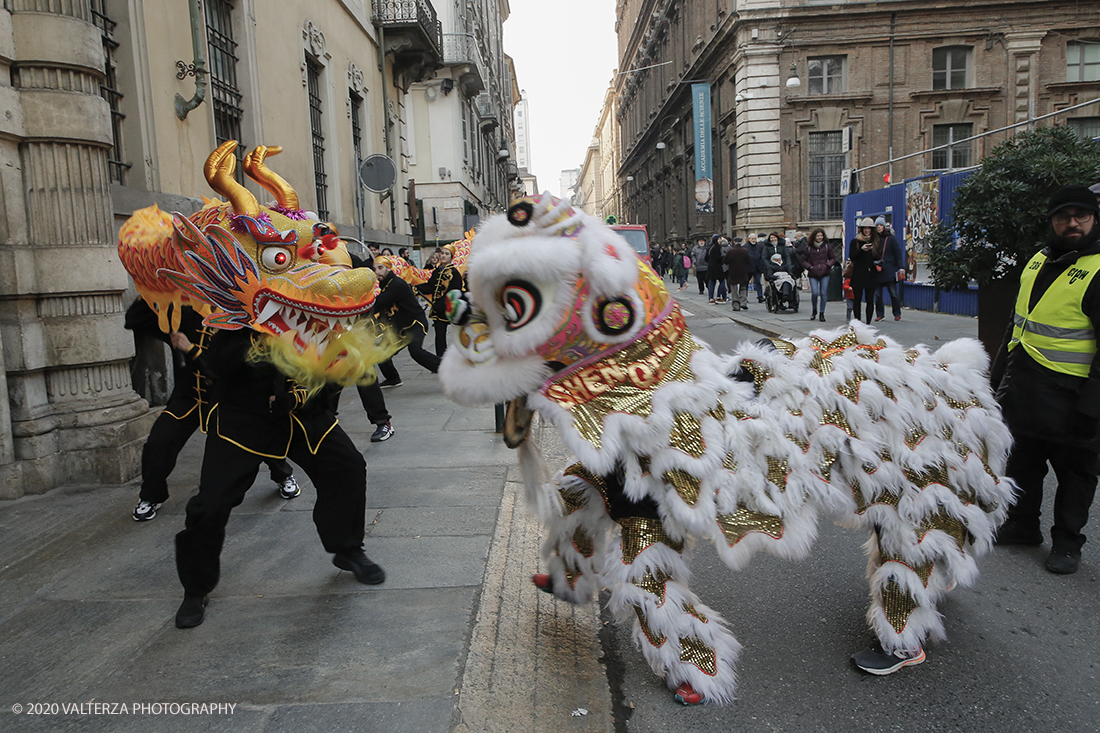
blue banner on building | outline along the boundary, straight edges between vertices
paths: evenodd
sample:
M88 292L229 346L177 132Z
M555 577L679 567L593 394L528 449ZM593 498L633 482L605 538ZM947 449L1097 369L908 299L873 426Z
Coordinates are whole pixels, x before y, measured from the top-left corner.
M711 114L710 85L705 83L692 84L694 145L695 149L695 209L697 213L714 213L714 201L713 162L711 140Z

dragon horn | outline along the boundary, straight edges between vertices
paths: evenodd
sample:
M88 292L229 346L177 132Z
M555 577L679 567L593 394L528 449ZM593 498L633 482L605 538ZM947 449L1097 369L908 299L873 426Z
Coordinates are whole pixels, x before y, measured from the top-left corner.
M277 202L284 208L296 210L300 208L297 195L293 188L282 178L265 165L265 157L282 153L282 148L278 146L269 147L260 145L244 157L244 168L247 174L275 196Z
M234 175L237 161L233 152L238 144L236 140L229 140L217 147L204 164L204 174L211 188L228 199L236 214L256 217L260 212L260 207L254 195L235 180Z

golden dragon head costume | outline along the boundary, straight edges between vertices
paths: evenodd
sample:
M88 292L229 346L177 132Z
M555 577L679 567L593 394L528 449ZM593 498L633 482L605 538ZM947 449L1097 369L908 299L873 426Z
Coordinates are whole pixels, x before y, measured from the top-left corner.
M119 254L138 291L159 315L162 330L178 328L180 305L190 305L204 312L207 325L232 330L248 327L268 336L258 351L303 385L316 386L326 381L352 383L373 377L373 365L387 358L397 347L380 336L370 319L363 319L378 292L374 274L369 268L353 268L347 249L334 227L301 209L295 189L265 165L266 157L279 153L282 148L259 146L244 157L244 172L275 196L272 205L261 205L250 191L235 180L237 141L226 141L207 160L203 171L210 186L228 201L210 201L192 216L167 215L155 206L137 211L120 229Z
M528 497L550 529L542 553L550 572L537 583L563 599L581 603L609 586L613 612L634 624L634 638L649 662L683 701L729 702L734 696L734 667L740 647L723 620L688 588L685 541L690 534L712 541L726 564L739 569L760 549L789 559L809 554L820 513L829 513L869 532L871 601L868 620L886 653L921 650L926 638L944 636L936 602L955 582L970 584L978 577L974 556L988 548L1012 498L1012 483L1002 476L1011 439L988 387L986 354L975 340L952 341L933 353L923 346L907 349L860 323L793 341L773 339L722 357L691 336L679 307L653 271L607 226L547 194L518 201L478 230L468 262L469 308L443 360L439 376L449 397L466 404L510 401L510 444L518 444ZM523 430L532 410L557 428L579 462L551 479Z

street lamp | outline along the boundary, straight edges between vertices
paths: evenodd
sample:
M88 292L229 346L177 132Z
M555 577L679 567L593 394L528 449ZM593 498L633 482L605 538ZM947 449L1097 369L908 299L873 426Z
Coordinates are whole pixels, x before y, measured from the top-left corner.
M796 63L792 62L790 68L790 75L786 82L786 88L792 88L798 87L801 85L801 81L797 73Z

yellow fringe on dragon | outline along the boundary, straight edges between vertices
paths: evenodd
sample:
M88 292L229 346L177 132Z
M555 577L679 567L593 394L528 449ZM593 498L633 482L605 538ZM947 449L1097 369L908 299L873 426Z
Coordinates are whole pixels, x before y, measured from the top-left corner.
M279 153L282 148L259 146L244 157L244 172L275 196L275 202L261 206L253 194L234 180L236 140L225 142L212 153L203 167L207 182L228 201L210 201L192 216L167 215L154 206L137 211L120 229L119 254L140 295L156 310L164 331L178 329L180 305L190 305L204 314L206 325L227 330L250 328L266 336L255 345L251 358L269 361L311 393L330 381L342 384L366 383L375 380L375 366L403 347L399 337L366 317L379 289L373 272L367 268L353 268L347 249L334 227L301 208L294 189L265 164L266 157Z

